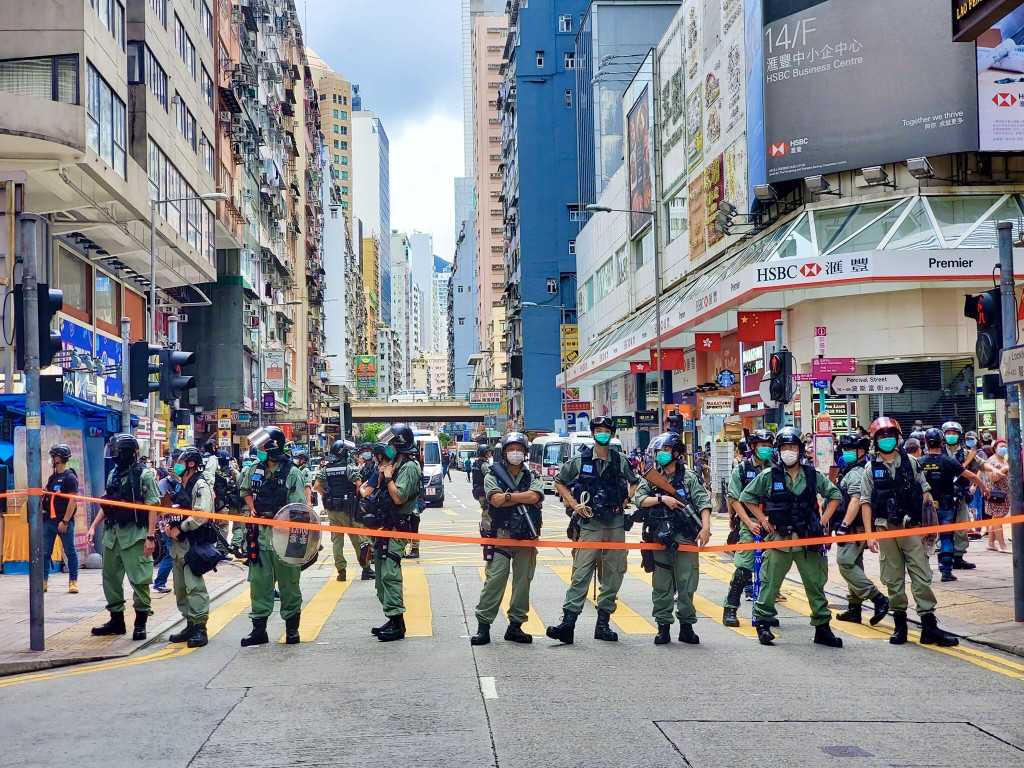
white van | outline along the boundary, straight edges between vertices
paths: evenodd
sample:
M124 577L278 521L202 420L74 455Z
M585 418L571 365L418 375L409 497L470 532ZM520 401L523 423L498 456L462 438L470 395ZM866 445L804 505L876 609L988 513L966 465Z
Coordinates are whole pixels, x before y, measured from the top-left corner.
M528 457L528 469L543 480L545 493L554 493L554 478L563 463L570 455L571 448L568 436L556 434L550 434L537 437L531 442Z
M421 489L421 497L426 505L434 504L439 507L444 503L443 469L441 463L441 447L438 437L434 432L414 430L414 436L418 449L418 455L422 466Z

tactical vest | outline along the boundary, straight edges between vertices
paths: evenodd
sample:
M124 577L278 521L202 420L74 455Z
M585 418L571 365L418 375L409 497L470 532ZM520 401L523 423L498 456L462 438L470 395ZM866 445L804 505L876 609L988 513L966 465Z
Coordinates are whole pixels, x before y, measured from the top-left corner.
M628 492L628 488L622 477L621 466L621 458L616 451L611 450L603 472L599 473L592 449L588 447L582 450L579 475L574 482L573 495L578 501L584 491L590 495L587 503L594 511L594 517L608 519L621 512L622 503Z
M368 482L371 478L375 470L375 463L372 461L367 461L360 469L360 478L363 483Z
M347 476L348 464L339 460L327 465L324 470L326 485L324 501L325 508L330 511L346 511L349 501L355 499L356 486Z
M700 530L700 526L681 510L670 509L666 504L658 504L645 510L642 537L644 541L661 541L678 533L690 540L694 540ZM677 462L677 469L669 483L692 508L692 500L686 490L686 468L681 462ZM657 494L661 493L657 487L652 486L652 493Z
M912 460L906 452L900 450L900 464L894 477L884 462L876 456L872 460L866 471L871 471L874 483L870 501L873 515L876 519L883 517L895 524L917 525L921 522L923 499L923 492L915 476Z
M970 491L970 481L961 474L954 482L955 495L959 501L965 501L971 496ZM954 458L963 466L966 459L966 452L962 447L957 450Z
M918 465L927 482L931 488L931 492L942 508L947 509L954 505L956 496L955 484L951 486L945 481L944 474L941 468L940 454L927 453L923 455ZM941 488L953 487L953 495L941 494Z
M820 528L816 488L817 482L817 473L813 467L801 465L800 470L804 473L805 487L799 496L786 487L786 468L781 464L772 464L771 469L771 488L770 493L764 505L764 512L773 526L783 533L802 532L806 529Z
M266 466L262 464L253 472L252 481L255 490L254 507L258 517L274 517L281 508L287 504L288 491L286 485L287 478L293 465L289 460L285 459L277 464L274 470L268 474Z
M519 505L515 507L496 507L488 501L488 508L493 525L497 529L508 529L511 538L518 539L530 539L534 538L524 518L524 514L528 514L538 535L541 529L541 510L535 505ZM525 483L520 479L520 487L512 487L506 484L497 473L493 473L501 492L510 493L516 493L528 490L533 479L530 470L524 467L521 471L521 478L525 475Z
M837 479L837 485L842 495L842 499L839 507L831 519L834 528L843 521L849 506L851 500L851 496L842 481L852 470L858 467L866 467L867 461L866 455L841 469ZM864 527L855 520L851 527L852 530L858 530Z
M471 472L472 490L472 496L478 500L484 498L484 477L483 466L484 460L478 457L472 464Z
M42 509L46 517L52 517L54 508L56 508L58 516L62 519L66 513L70 500L62 497L58 498L54 497L49 494L44 494L42 500ZM77 475L73 469L69 467L63 473L52 473L47 482L46 486L46 490L52 492L61 492L63 484L68 475Z
M125 469L115 468L103 498L113 501L119 501L143 503L144 497L141 487L141 479L144 468L141 462ZM104 511L104 518L107 523L119 526L129 526L148 527L148 511L113 505L101 505Z
M751 459L745 459L740 465L740 475L741 489L745 489L760 473L763 469L754 464Z

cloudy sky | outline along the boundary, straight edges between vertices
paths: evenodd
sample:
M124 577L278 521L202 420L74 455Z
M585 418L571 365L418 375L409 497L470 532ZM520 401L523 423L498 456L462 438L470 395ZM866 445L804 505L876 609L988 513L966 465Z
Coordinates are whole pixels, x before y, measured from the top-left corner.
M463 174L463 142L461 64L461 3L457 0L304 0L295 3L304 27L306 44L348 80L360 86L363 108L374 112L381 119L390 141L390 196L392 228L410 232L414 229L434 234L434 252L451 262L454 250L454 178Z

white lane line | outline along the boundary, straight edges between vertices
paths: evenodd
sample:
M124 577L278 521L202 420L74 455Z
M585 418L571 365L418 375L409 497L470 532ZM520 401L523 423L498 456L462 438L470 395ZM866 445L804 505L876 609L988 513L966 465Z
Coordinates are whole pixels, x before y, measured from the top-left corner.
M480 687L484 699L497 699L498 695L496 689L495 678L492 676L487 676L485 677L480 677Z

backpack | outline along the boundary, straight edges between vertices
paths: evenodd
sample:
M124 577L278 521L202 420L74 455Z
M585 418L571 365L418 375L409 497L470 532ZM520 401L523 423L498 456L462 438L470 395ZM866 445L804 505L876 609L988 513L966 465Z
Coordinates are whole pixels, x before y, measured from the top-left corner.
M220 511L227 506L228 488L228 476L223 470L218 468L215 474L213 489L215 502L214 506L216 511Z

